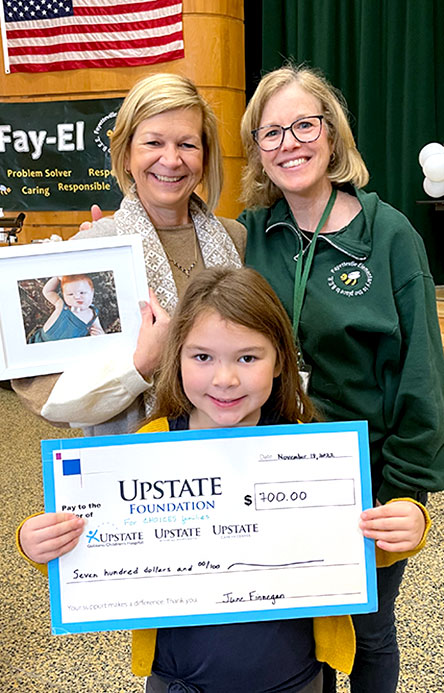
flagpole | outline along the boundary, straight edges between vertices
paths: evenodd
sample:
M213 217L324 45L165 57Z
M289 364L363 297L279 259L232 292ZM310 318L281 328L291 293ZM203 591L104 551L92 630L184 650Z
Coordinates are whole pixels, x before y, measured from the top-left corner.
M8 51L7 46L6 25L4 11L4 5L3 0L0 0L0 23L2 42L4 60L4 64L5 74L10 74L10 67Z

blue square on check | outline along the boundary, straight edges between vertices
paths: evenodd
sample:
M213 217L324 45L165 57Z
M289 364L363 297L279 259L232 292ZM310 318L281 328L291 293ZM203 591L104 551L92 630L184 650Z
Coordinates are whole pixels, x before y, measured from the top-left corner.
M65 459L62 461L63 465L63 476L70 475L81 475L80 459Z

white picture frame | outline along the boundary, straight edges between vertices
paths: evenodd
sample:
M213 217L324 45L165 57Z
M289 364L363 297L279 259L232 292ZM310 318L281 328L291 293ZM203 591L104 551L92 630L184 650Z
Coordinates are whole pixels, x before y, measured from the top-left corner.
M135 348L141 321L139 301L149 301L149 296L141 237L137 235L119 236L30 244L0 249L0 380L63 372L67 365L108 349ZM50 341L31 343L32 333L39 330L37 317L34 331L29 329L29 300L24 299L24 287L46 280L52 276L80 275L105 276L111 286L107 291L115 294L113 300L118 316L111 332L82 338L60 338ZM55 308L47 300L49 316Z

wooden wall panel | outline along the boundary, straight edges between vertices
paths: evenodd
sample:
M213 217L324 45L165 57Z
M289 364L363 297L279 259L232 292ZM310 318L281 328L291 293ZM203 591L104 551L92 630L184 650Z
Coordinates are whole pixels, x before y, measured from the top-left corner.
M5 74L2 53L0 57L0 102L33 102L65 99L106 98L124 96L134 83L147 74L163 71L184 74L193 79L207 100L212 104L220 123L221 142L224 158L225 186L217 212L223 216L236 217L242 207L238 201L240 176L243 163L239 127L245 104L243 1L237 0L183 0L183 11L185 59L158 64L128 68L77 70L62 72ZM54 232L67 239L77 230L79 222L90 217L87 209L78 211L26 212L25 224L19 238L21 242L29 242L33 239L48 237ZM5 215L12 215L22 210L9 210L5 207Z

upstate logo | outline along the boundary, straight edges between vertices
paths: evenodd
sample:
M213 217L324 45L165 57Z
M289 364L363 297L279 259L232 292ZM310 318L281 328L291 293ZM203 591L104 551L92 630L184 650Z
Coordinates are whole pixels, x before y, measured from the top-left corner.
M352 261L344 261L331 269L328 278L328 285L335 293L349 297L364 295L369 289L372 283L373 278L371 273L363 263Z
M108 547L132 544L143 544L143 533L139 531L130 531L117 529L112 525L107 527L108 522L95 529L90 529L85 536L88 548Z

